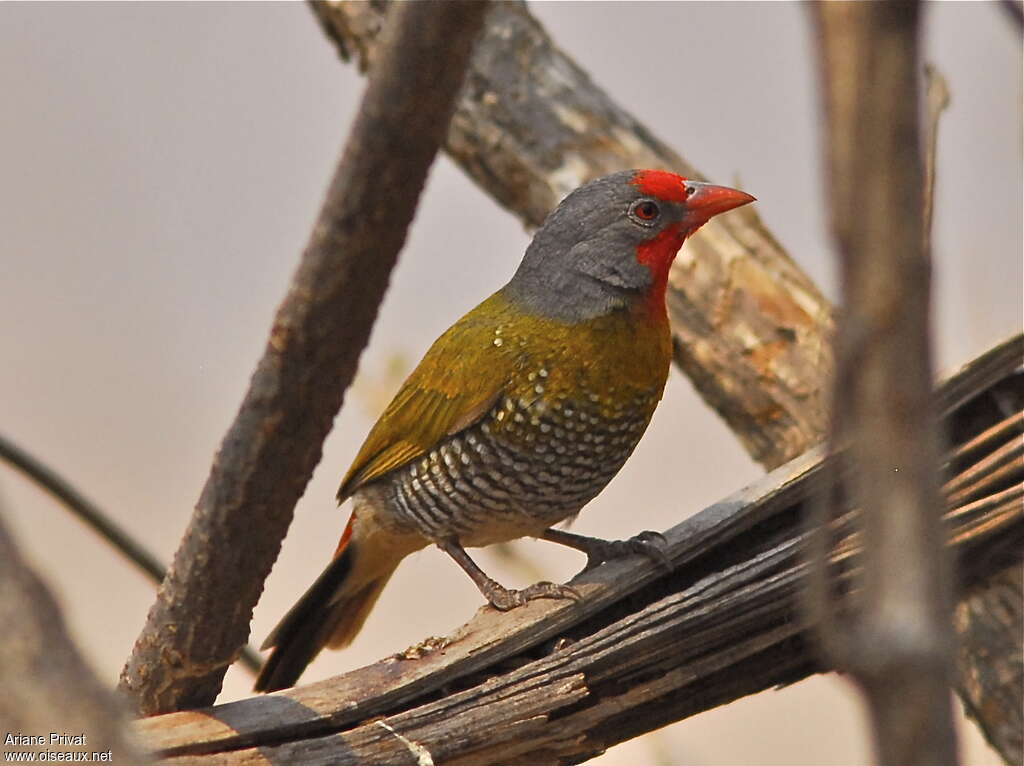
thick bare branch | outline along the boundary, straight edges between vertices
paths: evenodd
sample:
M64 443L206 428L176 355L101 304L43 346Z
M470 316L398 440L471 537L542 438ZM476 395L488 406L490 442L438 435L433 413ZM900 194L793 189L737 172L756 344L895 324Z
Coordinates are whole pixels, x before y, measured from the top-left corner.
M838 363L833 410L833 444L847 445L846 490L861 509L865 547L863 587L850 619L821 624L833 663L849 672L863 686L871 712L878 762L884 766L953 765L957 760L949 687L954 678L954 643L951 625L950 574L939 517L938 440L932 402L932 365L929 328L930 268L923 235L925 189L919 123L918 3L896 3L823 3L815 6L822 51L823 95L828 132L827 153L833 231L839 249L843 310L836 343Z
M71 639L55 600L37 575L29 569L0 521L0 623L3 627L3 640L0 644L0 732L5 739L5 753L35 753L37 758L41 751L60 752L71 756L75 750L90 754L112 752L108 760L120 764L135 764L146 762L127 734L127 715L114 695L104 688L84 661ZM49 733L86 736L83 742L50 741ZM11 743L5 738L12 736L44 736L44 742L34 744L20 739Z
M831 306L769 233L753 210L745 209L712 220L685 245L671 273L668 306L675 338L676 360L706 400L725 419L755 459L772 469L822 440L827 422L824 399L831 371ZM605 94L550 38L521 2L503 2L494 5L474 56L446 141L446 151L480 187L529 226L537 226L564 195L585 181L618 170L637 167L667 168L698 179L699 172ZM379 56L377 38L388 4L345 0L313 3L313 7L343 57L355 56L364 71Z
M148 746L179 764L310 763L414 763L416 754L436 763L469 764L573 764L615 743L742 696L822 670L808 647L806 628L796 617L797 594L804 567L800 559L802 510L824 473L819 453L809 453L665 533L676 570L669 576L645 557L613 561L575 578L584 599L580 604L540 601L504 614L485 608L449 638L428 640L406 652L336 678L276 694L139 722L139 730ZM1004 562L990 553L1020 557L1024 546L1024 465L1013 475L988 486L983 500L947 512L950 545L961 555L967 585L991 573ZM996 386L1006 387L1024 413L1023 340L1019 337L959 376L953 387L960 392L949 420L966 445L1004 416L975 417ZM832 554L844 586L856 578L861 543L849 516L841 522L842 543ZM981 459L1014 435L1005 430L1003 437L973 447L971 461ZM992 370L1001 369L1000 382L991 385Z
M359 112L315 227L240 410L223 441L187 531L122 676L121 687L146 714L211 704L219 691L225 670L247 639L251 614L290 522L295 505L320 457L322 444L355 371L430 165L444 136L451 109L487 5L479 2L404 3L390 21Z

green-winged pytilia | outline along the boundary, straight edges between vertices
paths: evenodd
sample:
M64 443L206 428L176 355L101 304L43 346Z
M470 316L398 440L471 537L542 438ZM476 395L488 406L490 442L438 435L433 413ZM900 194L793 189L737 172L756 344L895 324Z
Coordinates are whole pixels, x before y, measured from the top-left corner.
M755 199L742 191L692 181L664 171L640 170L615 173L586 184L567 196L537 231L516 273L507 284L460 319L435 342L375 424L341 484L337 500L353 499L353 510L332 562L268 637L264 647L275 647L255 686L264 692L291 686L323 647L340 648L350 643L402 558L433 543L463 567L492 606L505 611L536 597L573 597L569 587L541 582L519 591L506 589L482 572L464 550L526 536L551 540L586 551L593 561L655 545L651 536L613 544L551 528L574 515L606 486L638 444L663 393L672 351L665 296L669 267L685 239L712 217Z

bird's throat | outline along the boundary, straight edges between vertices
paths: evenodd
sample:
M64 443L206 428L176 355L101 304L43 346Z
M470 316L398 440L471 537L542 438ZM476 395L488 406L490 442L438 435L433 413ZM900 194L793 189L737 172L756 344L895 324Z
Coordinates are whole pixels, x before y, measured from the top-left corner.
M667 321L665 297L669 272L673 261L686 237L686 233L680 224L667 228L651 239L637 246L637 261L650 270L652 277L652 284L643 300L642 308L645 316L651 321Z

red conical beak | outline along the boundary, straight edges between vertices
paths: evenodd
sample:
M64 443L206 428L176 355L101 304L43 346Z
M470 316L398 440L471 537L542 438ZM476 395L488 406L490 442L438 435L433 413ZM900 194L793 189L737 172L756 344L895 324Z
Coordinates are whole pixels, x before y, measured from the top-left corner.
M688 181L686 187L692 187L695 191L687 197L685 204L687 212L686 218L688 223L695 227L704 223L716 215L755 201L755 197L742 191L727 187L698 182Z

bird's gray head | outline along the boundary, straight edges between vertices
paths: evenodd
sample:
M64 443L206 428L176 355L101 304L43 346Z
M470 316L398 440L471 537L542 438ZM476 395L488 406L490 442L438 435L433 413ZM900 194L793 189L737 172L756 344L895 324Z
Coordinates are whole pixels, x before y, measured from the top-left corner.
M634 170L615 173L587 183L569 194L547 218L528 248L517 271L503 292L528 312L571 323L646 303L655 305L664 316L664 295L669 267L685 238L715 215L754 200L752 196L736 190L688 180L670 172L651 170Z

